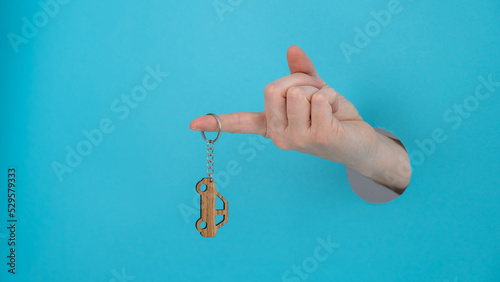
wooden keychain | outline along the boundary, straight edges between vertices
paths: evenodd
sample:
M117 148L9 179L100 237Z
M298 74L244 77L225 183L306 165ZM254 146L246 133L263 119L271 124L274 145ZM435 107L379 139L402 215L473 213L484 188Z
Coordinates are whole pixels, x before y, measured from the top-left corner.
M214 144L219 138L222 127L219 117L215 114L209 113L206 115L210 115L216 118L219 128L216 138L212 140L208 140L205 135L204 131L201 131L202 137L207 143L207 170L208 176L199 181L196 186L196 190L200 195L200 217L196 222L196 227L203 237L214 237L216 234L218 229L228 222L228 204L226 199L217 192L212 176L214 172L214 154L213 156L214 148ZM216 196L222 200L223 204L223 209L216 209ZM216 215L223 215L223 220L216 224Z

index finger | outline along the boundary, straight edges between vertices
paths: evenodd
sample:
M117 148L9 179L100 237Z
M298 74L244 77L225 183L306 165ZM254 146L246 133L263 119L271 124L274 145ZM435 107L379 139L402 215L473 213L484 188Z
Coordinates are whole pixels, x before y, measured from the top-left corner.
M221 131L224 132L249 134L258 134L264 136L266 132L266 120L264 112L257 113L253 112L237 112L239 113L220 114L218 116L221 122ZM190 129L197 131L204 131L215 132L219 131L219 126L216 119L212 116L204 115L193 120L190 125Z

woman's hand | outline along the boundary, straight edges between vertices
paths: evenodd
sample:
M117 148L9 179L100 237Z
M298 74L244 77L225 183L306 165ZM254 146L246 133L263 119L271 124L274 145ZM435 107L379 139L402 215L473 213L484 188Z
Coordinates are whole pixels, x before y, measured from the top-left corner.
M341 163L378 182L392 188L404 189L408 186L410 175L407 171L409 167L409 159L408 155L403 147L389 138L376 132L368 123L364 122L356 109L351 103L323 81L318 75L312 62L298 46L291 46L288 51L287 56L289 67L291 74L268 84L264 90L265 111L258 113L243 112L219 115L222 125L222 130L226 132L258 134L271 139L276 146L285 150L293 150ZM218 127L214 117L202 116L192 121L190 128L199 131L217 131Z

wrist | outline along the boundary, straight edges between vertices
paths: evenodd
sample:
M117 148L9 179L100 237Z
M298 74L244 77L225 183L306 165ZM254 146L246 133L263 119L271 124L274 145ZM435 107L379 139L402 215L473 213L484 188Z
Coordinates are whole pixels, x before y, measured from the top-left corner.
M390 188L404 189L408 186L411 174L409 157L404 147L392 139L380 133L377 133L377 141L372 154L368 156L358 164L350 168L375 181Z

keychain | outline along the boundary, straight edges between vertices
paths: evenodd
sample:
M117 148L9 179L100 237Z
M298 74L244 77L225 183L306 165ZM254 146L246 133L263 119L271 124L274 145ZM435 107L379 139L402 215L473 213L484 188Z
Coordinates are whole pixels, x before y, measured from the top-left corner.
M206 115L210 115L216 118L219 128L216 138L208 141L203 130L201 133L203 138L207 143L207 170L208 176L199 181L196 186L196 190L200 195L200 217L196 223L196 227L203 237L214 237L216 234L218 229L228 222L228 205L227 200L218 193L215 186L215 183L212 177L214 170L214 158L213 154L214 150L214 144L219 138L222 126L219 118L216 114L210 113ZM216 196L222 200L223 204L223 209L216 209ZM216 224L216 215L223 215L223 220Z

